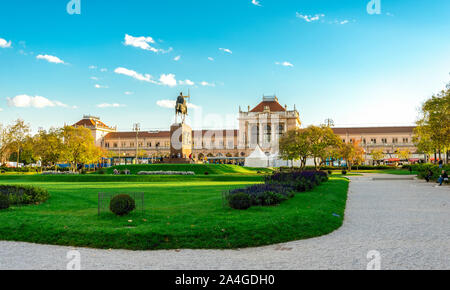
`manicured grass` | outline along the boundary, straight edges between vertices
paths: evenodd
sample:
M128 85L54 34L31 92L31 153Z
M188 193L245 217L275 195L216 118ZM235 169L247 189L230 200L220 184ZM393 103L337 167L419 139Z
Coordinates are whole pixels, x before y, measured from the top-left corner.
M327 182L306 193L299 193L293 198L275 207L253 207L246 211L239 211L222 206L222 191L240 187L261 181L237 180L218 181L210 180L193 180L186 176L177 176L176 180L161 180L157 182L60 182L49 181L43 182L28 180L29 176L19 176L14 179L2 180L1 184L30 184L47 188L52 196L45 204L12 208L0 212L0 239L60 245L81 246L97 248L117 248L138 250L157 249L197 248L234 248L264 245L314 237L330 233L342 225L347 196L348 180L341 177L333 177ZM97 192L145 192L145 213L134 212L124 217L117 217L108 212L97 216Z
M214 164L150 164L148 165L125 165L115 166L107 169L108 174L112 174L114 169L120 170L124 170L126 169L130 170L131 174L136 174L140 171L191 171L197 174L203 175L206 171L210 174L257 174L258 172L265 173L270 173L272 170L265 168L255 168L243 167L234 165Z

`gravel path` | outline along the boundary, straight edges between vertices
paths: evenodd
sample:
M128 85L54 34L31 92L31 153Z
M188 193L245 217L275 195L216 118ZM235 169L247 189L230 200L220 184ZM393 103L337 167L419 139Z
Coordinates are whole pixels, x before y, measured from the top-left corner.
M145 251L103 250L40 245L12 242L0 242L0 269L66 269L68 251L77 249L81 254L81 269L252 269L366 269L368 262L367 254L374 249L381 254L381 269L450 269L450 187L436 187L423 181L397 180L399 176L385 175L366 175L352 178L350 188L345 221L343 227L329 235L317 238L257 248L234 250L191 250Z

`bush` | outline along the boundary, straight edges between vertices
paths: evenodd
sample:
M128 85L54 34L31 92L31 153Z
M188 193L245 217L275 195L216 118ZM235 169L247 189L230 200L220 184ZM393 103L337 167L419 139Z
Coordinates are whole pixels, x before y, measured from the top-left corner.
M244 193L235 193L237 194L233 194L228 197L228 201L231 208L241 210L245 210L251 207L252 203L250 196Z
M422 179L424 179L428 174L429 169L433 174L431 179L433 180L437 180L442 173L442 170L445 170L448 174L450 171L450 165L448 164L443 166L443 168L439 168L439 166L434 164L416 164L412 165L409 165L413 172L414 171L418 172L418 177Z
M10 202L8 196L1 194L0 195L0 210L8 209L10 205Z
M346 170L342 170L342 174L345 175L347 174L347 171Z
M47 201L49 197L48 191L42 188L31 186L9 185L0 185L0 195L7 196L11 205L37 204Z
M134 199L130 196L125 194L121 194L116 196L112 198L110 204L110 211L119 216L121 216L126 215L133 211L136 207Z
M328 175L332 175L332 171L330 170L327 171Z
M204 172L204 175L209 175L209 172Z

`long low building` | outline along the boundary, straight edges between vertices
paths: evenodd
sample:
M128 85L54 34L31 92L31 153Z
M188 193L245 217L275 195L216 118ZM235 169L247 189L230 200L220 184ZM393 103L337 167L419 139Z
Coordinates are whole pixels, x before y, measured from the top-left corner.
M203 160L208 159L220 162L242 163L245 157L249 156L257 144L268 155L278 152L278 141L280 136L290 129L301 128L300 115L295 106L289 111L287 105L283 106L279 103L277 97L263 97L262 101L252 109L249 105L246 111L239 110L239 129L229 130L194 130L192 134L193 148L191 157L196 160ZM118 132L116 128L108 126L99 120L100 118L92 116L85 116L73 126L84 126L91 130L97 145L112 152L115 157L115 163L132 163L137 158L152 159L170 157L170 131L140 131ZM370 154L375 150L382 150L388 159L397 158L396 152L408 149L412 154L411 159L415 161L423 158L413 143L414 127L410 126L398 127L370 127L348 128L333 128L334 133L341 137L343 142L360 142L366 153L366 158L370 164Z

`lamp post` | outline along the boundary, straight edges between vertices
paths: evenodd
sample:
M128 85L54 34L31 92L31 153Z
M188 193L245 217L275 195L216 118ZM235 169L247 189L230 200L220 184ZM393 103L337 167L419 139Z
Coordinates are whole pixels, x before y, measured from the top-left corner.
M138 141L138 137L140 129L140 125L139 123L135 123L133 126L133 129L136 133L136 160L135 162L137 165L138 161L138 146L139 148Z

